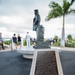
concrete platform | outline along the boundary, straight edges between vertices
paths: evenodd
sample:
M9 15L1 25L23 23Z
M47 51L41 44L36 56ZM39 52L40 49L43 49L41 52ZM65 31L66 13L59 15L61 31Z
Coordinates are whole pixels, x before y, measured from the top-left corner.
M23 54L24 59L25 58L32 59L33 57L33 56L35 49L34 50L33 46L28 46L30 47L25 46L21 48L16 49L18 50L16 51L22 54Z
M24 58L33 59L33 57L34 51L39 50L44 50L46 49L36 49L32 47L34 46L28 46L30 47L24 46L22 48L18 48L17 51L18 52L22 54L23 54L23 56ZM62 47L51 47L52 48L46 50L54 50L61 52L62 51L75 51L75 48Z
M23 54L23 56L24 58L33 59L34 51L39 50L55 50L53 49L58 50L62 49L58 47L57 48L55 47L50 48L52 49L47 48L49 49L36 49L32 47L34 46L30 46L26 47L28 46L23 46L22 48L18 48L17 51L18 52L22 54Z

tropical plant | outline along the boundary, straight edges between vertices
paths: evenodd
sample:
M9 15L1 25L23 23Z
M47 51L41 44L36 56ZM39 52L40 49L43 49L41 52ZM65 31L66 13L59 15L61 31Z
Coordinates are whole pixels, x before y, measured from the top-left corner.
M52 1L49 5L49 6L51 9L47 17L46 16L46 21L48 21L53 18L61 17L62 15L63 19L63 23L62 32L61 42L61 46L63 46L64 48L65 44L65 30L64 32L65 28L64 30L65 20L65 16L71 13L75 13L75 9L72 9L71 7L75 1L75 0L71 0L69 3L67 0L63 0L63 2L62 6L56 2Z
M7 40L9 41L4 41L4 44L9 45L10 45L11 41L12 40Z
M57 34L56 36L55 34L54 38L56 41L57 43L58 38Z
M72 40L72 36L70 35L67 36L68 40Z
M24 46L26 46L26 40L24 40L23 43Z

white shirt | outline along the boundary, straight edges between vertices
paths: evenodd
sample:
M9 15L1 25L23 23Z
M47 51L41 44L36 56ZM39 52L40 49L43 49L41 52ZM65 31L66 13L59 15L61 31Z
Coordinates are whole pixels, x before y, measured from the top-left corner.
M28 33L26 36L26 40L30 40L30 35Z

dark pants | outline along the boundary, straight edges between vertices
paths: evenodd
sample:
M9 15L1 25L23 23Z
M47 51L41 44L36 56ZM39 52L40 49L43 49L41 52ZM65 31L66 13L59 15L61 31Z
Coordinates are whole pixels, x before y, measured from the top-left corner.
M4 49L4 45L2 44L4 43L0 44L0 46L2 46L3 51Z

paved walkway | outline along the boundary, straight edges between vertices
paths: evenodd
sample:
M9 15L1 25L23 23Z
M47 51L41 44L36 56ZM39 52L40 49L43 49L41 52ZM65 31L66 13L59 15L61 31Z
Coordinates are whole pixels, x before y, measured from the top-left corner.
M8 51L4 51L2 52L1 50L0 55L0 75L29 75L31 66L32 60L28 59L30 60L23 58L22 54L19 53L15 51L11 51L7 50ZM64 74L65 75L75 75L75 48L63 48L57 47L53 47L51 48L60 50L59 54L60 54L61 61Z
M0 75L29 75L31 66L32 60L30 60L23 58L23 56L19 53L18 53L15 51L11 52L13 51L8 51L4 52L0 52Z
M60 56L62 67L64 75L75 75L75 51L61 51L60 54Z

